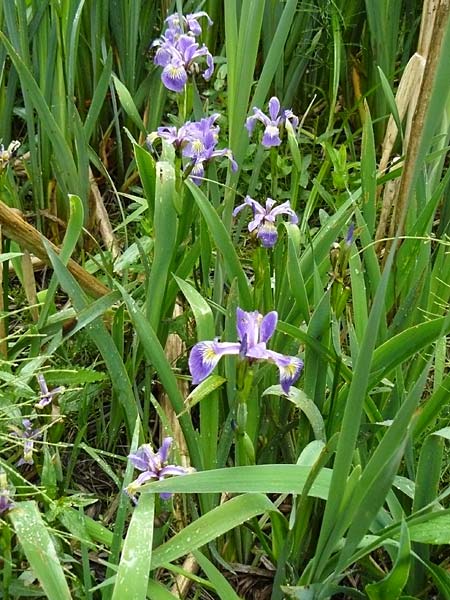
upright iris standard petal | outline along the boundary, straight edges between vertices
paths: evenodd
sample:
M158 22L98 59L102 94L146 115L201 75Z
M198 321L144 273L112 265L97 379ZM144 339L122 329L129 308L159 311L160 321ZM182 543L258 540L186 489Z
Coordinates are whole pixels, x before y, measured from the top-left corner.
M256 230L258 239L260 239L263 246L269 248L274 246L278 238L275 222L277 216L283 214L290 216L290 222L294 224L298 224L298 218L296 214L290 207L290 202L287 201L277 207L275 202L272 198L267 198L265 208L258 202L247 196L244 203L235 208L232 215L235 216L244 208L248 206L252 209L254 218L248 223L248 230L250 233Z
M260 341L266 343L272 336L275 331L278 319L278 314L276 311L272 311L265 315L261 322L260 331Z
M270 98L268 106L269 106L269 111L270 119L275 122L279 115L280 111L280 102L278 98L274 96Z
M161 446L157 452L156 455L158 458L160 466L161 465L167 462L170 449L171 446L174 439L170 437L166 437L166 439L165 437Z
M129 453L128 457L133 466L139 470L144 471L149 469L153 459L154 454L152 448L150 444L145 444L137 449L135 453Z
M194 384L198 384L210 375L222 356L226 354L240 355L241 358L248 358L254 360L267 360L276 364L280 373L280 383L284 392L288 394L290 386L297 381L303 367L303 363L300 358L289 356L267 349L266 344L274 333L278 319L277 311L272 311L264 316L257 311L245 311L238 306L236 314L236 324L239 343L232 343L209 341L200 342L193 347L189 359L189 366Z
M205 11L201 11L186 15L185 20L189 30L191 32L196 36L201 35L202 29L198 21L198 19L202 17L206 17L209 27L213 25L213 22L209 16Z

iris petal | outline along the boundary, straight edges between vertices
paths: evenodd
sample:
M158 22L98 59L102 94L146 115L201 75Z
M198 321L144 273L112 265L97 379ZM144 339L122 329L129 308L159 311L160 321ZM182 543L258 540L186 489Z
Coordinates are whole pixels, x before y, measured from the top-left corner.
M187 74L183 65L176 65L175 63L171 62L164 68L161 77L161 79L165 87L170 90L176 92L181 92L184 88L186 84L187 80Z
M278 98L274 96L269 101L269 114L272 121L276 120L279 114L280 110L280 102Z
M261 144L267 148L278 146L281 144L281 139L279 134L279 130L277 126L272 124L266 125Z
M192 377L192 381L194 385L198 384L211 374L221 358L223 356L227 354L238 355L240 350L240 343L233 343L210 341L204 341L196 344L192 349L189 358L189 367Z

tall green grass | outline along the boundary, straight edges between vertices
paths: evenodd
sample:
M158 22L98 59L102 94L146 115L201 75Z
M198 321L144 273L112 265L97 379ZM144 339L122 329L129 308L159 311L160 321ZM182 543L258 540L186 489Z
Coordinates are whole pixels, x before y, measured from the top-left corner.
M2 597L23 597L26 591L23 569L35 593L52 598L173 598L173 585L189 578L193 595L211 594L220 598L243 597L242 579L232 590L230 574L237 563L268 570L271 597L322 600L333 597L390 598L449 597L447 480L448 302L448 141L450 36L446 9L441 7L409 140L394 101L398 80L417 45L422 3L236 1L196 3L18 0L0 4L0 138L5 147L18 138L23 146L0 173L0 200L20 210L41 231L52 274L39 270L30 283L26 240L2 238L2 290L5 331L0 368L0 469L15 507L1 515ZM269 347L284 354L301 356L305 364L302 377L287 397L277 383L277 370L269 363L249 364L244 382L242 362L226 356L209 379L190 390L186 356L197 340L236 341L236 308L264 313L276 310L280 319ZM216 71L209 85L198 78L181 103L162 85L150 42L160 35L166 14L207 10L215 22L202 36L216 56ZM181 118L194 120L220 111L221 144L232 149L240 169L234 173L225 163L210 164L201 187L180 176L180 165L168 146L152 153L144 142L146 134ZM172 462L196 469L190 474L144 485L135 508L123 491L135 477L126 455L148 441L157 447L167 435L176 439ZM275 249L264 249L247 231L249 212L232 219L232 211L247 193L263 203L271 194L280 202L289 199L301 222L280 224ZM272 94L302 118L299 132L285 131L282 146L269 152L259 146L259 128L250 140L244 125L254 106L264 111ZM122 252L117 258L96 227L91 172ZM390 113L401 129L392 154L400 154L400 168L377 172ZM384 187L397 185L390 239L376 239ZM66 265L72 256L105 287L102 298L91 297ZM64 385L55 402L40 412L36 376L44 372L49 389ZM23 418L32 418L34 466L17 466L24 450ZM185 349L174 363L167 357L175 335ZM38 306L30 306L29 286L37 289ZM44 546L51 561L49 566L38 549ZM168 501L160 499L161 491L176 494ZM350 224L356 226L352 240L346 240Z

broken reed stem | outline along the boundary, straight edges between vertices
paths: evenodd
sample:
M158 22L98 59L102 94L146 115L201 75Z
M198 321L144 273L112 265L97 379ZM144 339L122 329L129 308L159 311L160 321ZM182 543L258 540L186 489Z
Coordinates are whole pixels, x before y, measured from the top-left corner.
M10 208L0 200L0 224L3 235L18 243L21 248L28 251L50 265L51 263L47 254L42 240L44 236L39 231L26 221L15 211ZM111 292L111 290L86 271L72 259L68 259L67 268L87 294L95 298L101 297ZM54 251L59 255L60 249L50 241L48 241Z
M412 185L425 119L429 104L441 51L442 44L447 24L449 11L448 2L439 4L434 22L433 35L433 42L430 46L419 95L411 126L411 134L405 160L395 211L398 235L403 235L408 201L412 190Z

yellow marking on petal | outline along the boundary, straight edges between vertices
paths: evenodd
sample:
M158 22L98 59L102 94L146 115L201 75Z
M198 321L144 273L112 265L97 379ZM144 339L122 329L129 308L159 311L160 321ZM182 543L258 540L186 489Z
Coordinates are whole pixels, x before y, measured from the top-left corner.
M195 152L201 153L204 149L204 145L201 140L197 139L192 142L192 147Z
M174 79L178 79L182 78L184 72L184 68L182 67L177 67L173 65L169 65L169 73L171 78Z
M212 347L208 346L203 351L203 358L205 362L210 362L208 363L214 362L217 356L217 354Z
M290 364L283 367L283 370L284 374L291 378L295 375L297 368L296 364L294 363L290 363Z

